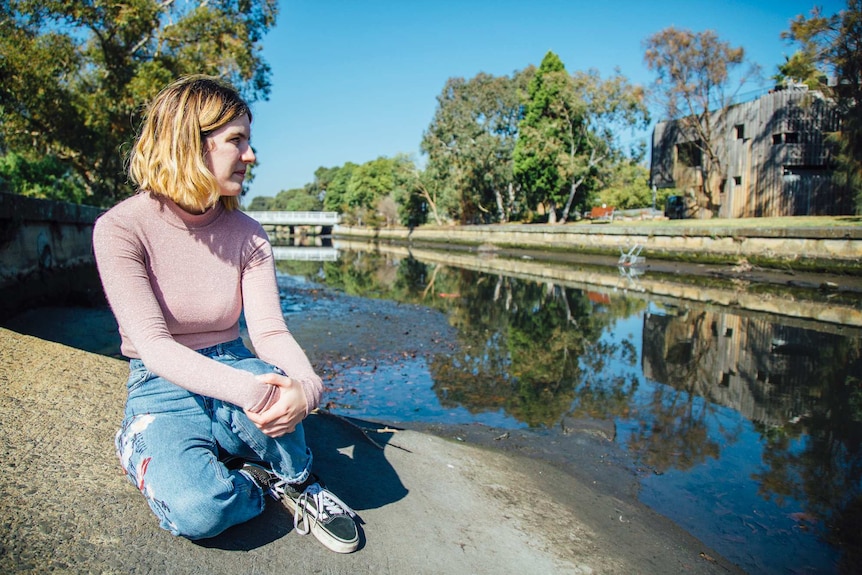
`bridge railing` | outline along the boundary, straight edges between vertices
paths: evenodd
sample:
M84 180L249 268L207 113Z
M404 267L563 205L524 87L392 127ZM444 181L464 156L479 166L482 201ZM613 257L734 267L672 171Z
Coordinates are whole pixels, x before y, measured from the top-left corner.
M339 222L339 212L307 211L302 212L280 211L249 211L245 213L257 221L262 224L283 225L337 225Z
M333 247L314 247L272 246L274 259L279 260L310 261L337 261L339 253L337 249Z

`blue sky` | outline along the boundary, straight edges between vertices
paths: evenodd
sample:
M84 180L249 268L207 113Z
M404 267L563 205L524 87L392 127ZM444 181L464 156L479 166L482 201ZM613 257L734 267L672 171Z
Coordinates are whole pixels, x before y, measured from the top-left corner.
M745 48L750 59L761 65L766 82L793 47L779 37L797 14L808 14L816 3L828 14L836 13L846 4L839 0L748 0L744 1L542 0L281 0L277 26L264 38L264 57L272 68L272 88L269 101L254 103L252 137L259 163L244 203L257 195L274 196L280 191L300 187L313 180L316 168L339 166L348 161L360 164L375 158L405 153L419 160L421 137L434 116L437 97L449 77L471 78L480 72L506 76L531 64L538 66L548 50L558 54L569 72L596 68L605 78L617 68L632 82L648 86L653 78L643 62L643 40L670 25L695 31L714 30L722 40ZM648 135L627 135L631 139Z

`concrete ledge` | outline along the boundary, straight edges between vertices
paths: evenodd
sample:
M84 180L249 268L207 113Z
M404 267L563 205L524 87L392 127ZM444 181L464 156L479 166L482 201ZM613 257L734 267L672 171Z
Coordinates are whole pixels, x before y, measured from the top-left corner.
M644 254L650 257L671 258L686 257L704 260L711 258L738 259L744 258L763 263L782 261L807 262L826 267L859 266L862 259L862 227L854 226L835 228L768 228L760 229L719 227L700 228L679 226L634 226L616 223L598 226L586 225L551 226L545 225L454 226L445 229L428 227L417 228L412 231L401 228L371 229L339 225L334 231L335 237L356 237L379 240L446 242L480 245L484 244L532 249L581 250L597 253L619 253L619 249L627 250L637 244L643 246Z
M212 540L194 543L160 530L140 494L123 478L113 451L113 435L121 420L127 363L0 329L0 492L2 529L0 573L300 573L304 572L397 574L452 573L537 574L558 573L740 573L735 567L661 517L622 496L607 494L541 461L505 454L412 431L373 434L385 449L377 449L357 429L331 417L311 416L306 423L318 470L337 494L355 508L364 521L362 546L349 556L330 553L311 538L295 535L289 514L277 504L269 505L263 515ZM612 446L605 441L578 462L585 468L607 469L604 457ZM572 436L573 446L604 441L591 436Z

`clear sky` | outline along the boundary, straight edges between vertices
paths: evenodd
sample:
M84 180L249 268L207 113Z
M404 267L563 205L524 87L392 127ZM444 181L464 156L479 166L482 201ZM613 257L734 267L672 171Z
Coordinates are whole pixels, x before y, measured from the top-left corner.
M301 187L312 181L318 166L337 167L349 161L360 164L376 158L405 152L421 162L419 144L436 110L436 99L449 77L471 78L480 72L507 76L532 64L538 66L548 50L556 52L570 72L595 68L606 78L617 68L632 82L646 86L654 79L643 62L643 40L670 25L695 31L714 30L722 40L745 49L749 58L763 68L764 83L796 48L779 37L796 15L809 13L816 4L827 14L836 13L846 5L840 0L494 0L281 0L277 26L264 38L264 57L272 69L271 99L253 104L252 140L259 162L243 203L258 195L275 196L279 191Z

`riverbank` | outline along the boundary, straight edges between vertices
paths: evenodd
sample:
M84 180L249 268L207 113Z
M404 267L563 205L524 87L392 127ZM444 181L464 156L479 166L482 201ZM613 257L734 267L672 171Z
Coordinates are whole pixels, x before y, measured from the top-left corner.
M378 229L340 225L333 230L335 238L360 238L364 240L479 246L490 250L504 248L556 251L574 251L579 253L619 256L637 247L639 254L647 258L705 264L737 264L743 262L760 267L815 272L862 274L862 218L853 216L839 217L807 217L764 219L643 221L634 219L600 223L577 223L562 225L532 224L509 224L454 226L423 226L413 229L394 227Z
M588 426L573 430L564 445L551 445L539 436L513 432L508 452L480 447L479 443L500 443L491 437L495 430L474 427L455 431L460 439L450 439L453 429L440 429L437 436L408 430L380 433L378 424L314 415L307 420L309 440L316 456L316 469L339 495L359 512L364 533L359 551L347 556L329 553L309 537L296 536L288 514L272 503L260 517L211 540L194 543L173 537L158 528L141 495L122 477L113 452L113 435L120 421L124 396L125 362L0 328L0 432L0 451L6 464L0 468L0 516L4 524L0 570L5 573L133 573L275 573L308 571L334 573L621 573L740 573L735 567L669 521L636 502L636 480L610 442ZM577 461L577 476L531 453L559 449ZM352 337L341 337L324 352L314 351L316 363L335 353L350 353L358 342ZM379 323L379 332L391 331L392 324Z

